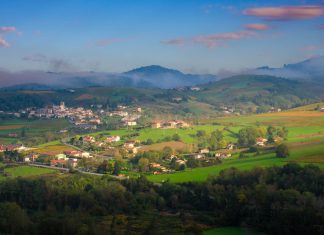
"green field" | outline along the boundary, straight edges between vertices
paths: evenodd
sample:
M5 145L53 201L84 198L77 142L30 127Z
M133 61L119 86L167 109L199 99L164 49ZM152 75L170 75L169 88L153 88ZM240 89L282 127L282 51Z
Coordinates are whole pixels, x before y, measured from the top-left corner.
M4 120L0 120L0 143L8 144L13 143L21 143L22 137L21 139L21 134L24 129L26 138L40 137L47 133L54 133L60 130L65 128L69 125L67 120L63 119L41 119L37 120L17 119L8 119ZM11 133L15 133L19 136L16 138L11 138L7 135Z
M14 167L6 168L5 171L9 176L10 177L22 177L35 176L47 174L52 174L57 172L56 170L44 168L35 167L27 166L16 166L18 167ZM6 179L5 178L4 176L0 176L0 180Z
M204 235L259 235L262 233L252 232L254 231L249 231L234 227L224 227L222 228L218 228L210 230L203 232Z
M129 130L125 129L117 130L105 131L97 132L91 135L98 136L99 134L108 135L115 135L124 136L133 134L137 133L139 135L133 138L140 141L146 141L147 139L151 139L154 141L161 140L167 137L171 137L175 134L178 134L183 142L188 144L197 143L198 140L196 136L195 136L198 130L204 130L208 134L216 130L223 130L225 126L223 125L218 125L207 124L203 125L195 125L188 128L180 129L179 128L175 129L159 129L145 128L138 131L130 129ZM224 137L228 142L232 142L236 141L235 136L231 133L224 131ZM232 131L237 132L243 127L241 126L232 126L228 128Z
M289 112L285 113L277 113L266 115L261 115L223 118L216 120L221 123L233 125L234 126L229 128L236 132L243 126L254 126L257 121L261 127L265 127L269 124L273 124L275 126L279 123L283 126L288 126L289 133L287 142L291 150L291 155L286 159L277 158L274 153L266 153L259 156L251 156L245 159L240 159L236 156L226 160L224 160L222 164L203 168L188 169L183 172L179 172L171 174L153 175L148 176L148 179L154 182L160 182L168 180L175 183L178 183L190 181L204 181L211 175L217 175L221 171L228 168L233 167L243 170L247 170L256 167L268 167L276 165L282 165L288 162L297 162L303 164L317 164L324 169L324 114L320 114L317 112L308 113L302 112ZM294 122L297 118L298 121Z

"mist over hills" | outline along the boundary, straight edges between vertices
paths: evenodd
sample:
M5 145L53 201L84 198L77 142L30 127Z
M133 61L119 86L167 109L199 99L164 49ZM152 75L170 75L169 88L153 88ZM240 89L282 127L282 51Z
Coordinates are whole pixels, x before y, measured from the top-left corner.
M5 87L19 85L19 88L23 88L23 84L39 84L48 86L52 88L79 88L92 86L131 87L154 88L161 88L165 89L202 84L212 81L218 80L216 75L185 74L177 70L170 69L155 65L151 65L135 69L122 73L107 73L87 72L71 73L63 72L57 73L53 72L31 71L27 71L18 73L0 72L1 81L0 82L0 86ZM29 89L33 88L33 87L29 85ZM35 86L36 90L40 86Z
M206 84L220 80L221 76L210 74L186 74L174 69L167 68L157 65L145 66L121 73L89 72L55 72L33 71L24 71L14 73L0 70L0 87L6 87L6 89L53 89L76 88L82 88L94 86L124 87L145 88L158 88L167 89ZM241 73L243 74L266 75L319 84L324 84L324 56L313 58L293 64L286 64L280 68L273 68L265 66L254 69L250 69ZM221 78L226 79L231 76L225 77ZM239 75L240 73L232 73Z
M300 62L292 64L286 64L280 68L272 68L267 66L261 67L256 69L253 73L261 75L268 75L282 77L295 80L307 81L312 82L324 84L324 56L322 56L313 58Z

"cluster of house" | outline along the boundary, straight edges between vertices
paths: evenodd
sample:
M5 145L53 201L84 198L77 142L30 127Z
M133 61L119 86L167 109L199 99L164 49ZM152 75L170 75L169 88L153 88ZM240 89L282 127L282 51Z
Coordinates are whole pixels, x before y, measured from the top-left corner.
M84 136L82 139L82 144L90 144L98 147L102 147L108 144L109 144L120 141L121 139L121 137L119 136L109 136L102 140L95 140L97 139L93 136Z
M275 112L281 112L282 111L281 108L279 108L271 107L269 111L270 113Z
M138 151L140 147L139 145L138 147L139 141L135 140L130 140L126 141L123 145L123 148L130 154L134 154L138 153Z
M135 108L135 110L132 110L132 113L127 112L126 109L129 107L125 106L119 105L117 111L109 112L106 114L111 117L114 116L118 116L123 118L121 120L124 126L135 126L137 125L137 121L141 116L142 115L138 114L142 112L142 108L140 107Z
M163 128L167 129L174 128L188 128L190 125L188 123L181 120L175 120L173 121L156 121L151 123L151 128Z
M150 168L154 170L153 173L154 175L168 173L172 172L172 170L165 167L158 163L150 163Z
M265 146L268 140L266 138L260 137L256 139L256 145L261 147Z
M220 106L219 109L225 114L230 114L235 112L235 108L231 107L224 106Z
M9 151L16 151L21 152L26 151L34 149L32 148L26 147L20 144L0 144L0 152Z
M199 153L193 155L194 159L197 160L202 160L206 158L206 154L208 154L210 152L209 149L201 149L199 152ZM231 157L232 155L231 153L227 151L221 150L222 151L217 151L214 156L219 159L225 159ZM235 146L232 144L228 144L226 148L227 150L231 150L234 149Z
M67 150L62 153L58 154L57 154L54 156L52 156L52 160L50 160L50 165L54 167L67 168L73 168L77 167L78 163L78 160L84 158L93 158L93 157L89 152L73 150Z
M97 125L101 124L101 120L98 114L94 113L91 109L85 109L81 107L73 108L69 108L65 106L64 102L61 102L60 105L56 105L48 106L41 108L30 107L13 113L11 112L5 112L1 111L2 114L13 115L17 117L26 116L29 118L44 118L48 119L55 118L68 118L72 124L76 127L84 129L96 129Z

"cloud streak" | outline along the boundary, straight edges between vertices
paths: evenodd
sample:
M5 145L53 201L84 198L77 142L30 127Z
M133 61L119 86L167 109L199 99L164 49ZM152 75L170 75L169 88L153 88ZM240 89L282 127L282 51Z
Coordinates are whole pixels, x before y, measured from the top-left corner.
M272 7L250 8L243 11L244 16L245 15L259 17L266 20L284 21L293 20L297 20L310 19L322 16L324 15L324 6L314 5L305 5L303 6L288 6Z
M0 27L0 33L6 33L13 32L17 32L16 28L13 26L4 26Z
M253 24L248 24L244 25L244 28L250 30L268 30L272 28L270 26L266 24L255 23Z
M254 37L257 35L255 32L247 31L237 31L239 32L234 32L218 33L206 35L201 35L190 38L184 39L186 38L177 38L164 41L160 42L163 44L170 45L179 45L192 44L196 44L204 46L208 48L211 48L218 47L226 45L226 43L230 41L241 40L241 39Z
M16 27L12 26L1 26L0 29L0 47L7 48L9 48L11 46L9 42L6 41L6 39L4 39L2 35L9 33L16 33L17 36L19 36L23 33L17 31Z
M10 44L4 39L0 36L0 47L9 48L10 46Z
M173 39L164 41L161 41L162 44L171 45L176 45L181 46L185 44L186 43L186 39L182 38L177 38Z
M111 44L123 41L123 39L117 38L104 38L106 39L101 39L96 41L94 45L96 46L103 47L111 45Z

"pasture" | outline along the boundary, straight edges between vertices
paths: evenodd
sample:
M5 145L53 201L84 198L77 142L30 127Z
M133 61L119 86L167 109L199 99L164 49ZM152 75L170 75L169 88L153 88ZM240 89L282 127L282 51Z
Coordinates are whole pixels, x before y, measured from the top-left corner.
M288 112L274 113L250 116L232 117L217 119L217 122L226 125L230 125L234 132L236 132L244 126L255 126L258 122L258 126L265 127L269 125L278 126L287 126L289 131L287 143L289 145L291 154L288 158L277 158L274 153L262 153L257 156L250 156L249 158L239 159L237 155L235 155L229 159L224 160L222 164L203 168L186 169L184 172L179 172L171 174L153 175L148 176L148 179L154 182L160 182L168 180L175 183L179 183L191 181L205 181L209 176L216 175L221 171L228 168L233 167L243 170L247 170L256 167L262 167L279 166L289 162L297 162L301 164L316 164L323 168L324 168L324 113L317 112L293 111Z
M126 129L105 131L97 132L90 135L97 136L101 134L104 135L118 135L122 137L129 135L135 135L131 138L141 141L145 141L151 138L154 142L165 139L167 137L171 137L177 133L180 137L182 142L186 144L194 144L198 142L198 138L197 138L196 134L198 130L202 130L209 134L214 131L218 129L218 130L222 130L227 126L223 125L217 125L207 124L203 125L194 125L188 128L162 129L145 128L140 130L130 129ZM227 131L224 131L224 138L229 142L235 142L236 140L235 136L231 133ZM242 127L238 126L230 126L230 130L234 132L238 132Z
M56 155L64 152L65 151L74 150L74 149L68 146L62 144L59 144L55 145L43 145L40 146L36 149L32 151L39 154L52 155Z
M4 173L8 175L7 177L13 178L18 177L23 177L38 176L42 175L51 174L57 173L57 171L52 169L43 168L27 166L16 166L14 167L8 167L4 169ZM6 178L5 176L0 176L0 181L3 180L7 179Z
M0 120L0 143L8 144L13 143L20 143L25 138L41 137L48 133L54 133L60 130L65 128L69 125L67 120L63 119L41 119L37 120L21 119L6 119L4 120ZM9 134L17 134L17 137L9 137ZM23 135L24 133L25 137Z

